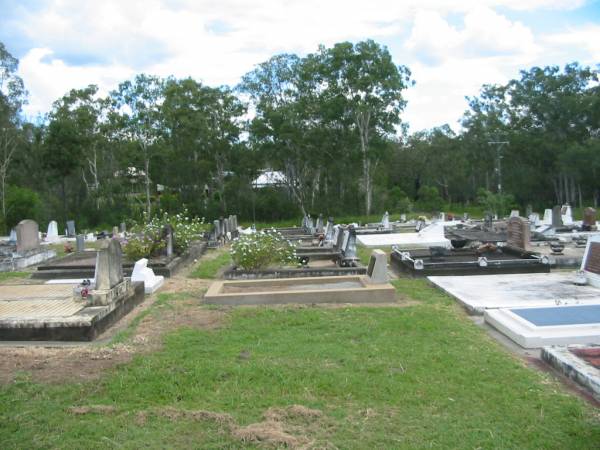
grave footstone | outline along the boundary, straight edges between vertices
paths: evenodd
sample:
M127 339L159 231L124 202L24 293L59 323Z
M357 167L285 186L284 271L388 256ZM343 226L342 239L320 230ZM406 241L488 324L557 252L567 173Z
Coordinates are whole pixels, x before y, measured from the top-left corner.
M74 237L76 236L75 223L73 220L70 220L66 222L67 226L67 236L70 237Z
M80 253L85 251L85 236L82 234L80 234L76 236L76 252Z
M585 209L583 214L582 231L590 231L595 230L596 226L596 209L589 207Z
M379 249L374 249L370 257L369 264L367 270L367 275L370 282L376 284L383 284L389 282L389 278L387 270L387 257L386 253Z
M58 240L59 239L58 230L58 226L56 221L51 221L48 226L47 231L46 237L46 241L50 242L54 242Z
M39 248L39 228L37 222L27 219L20 221L16 228L17 253L24 253Z
M528 221L527 221L520 217L512 217L508 220L507 227L507 246L523 251L529 251L530 247L530 230Z

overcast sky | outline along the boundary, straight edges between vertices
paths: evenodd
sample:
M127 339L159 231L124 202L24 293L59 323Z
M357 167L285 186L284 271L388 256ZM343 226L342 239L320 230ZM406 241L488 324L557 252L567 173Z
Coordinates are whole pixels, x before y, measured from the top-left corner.
M600 62L600 0L318 0L0 0L0 39L20 62L19 73L30 93L30 102L25 111L31 117L49 110L52 102L71 89L97 83L105 94L122 81L142 72L164 76L191 77L210 85L237 84L243 74L275 54L284 52L302 55L315 51L320 43L329 46L344 40L357 41L371 38L389 47L396 63L408 65L417 84L407 91L408 106L402 116L412 131L448 124L457 129L459 119L466 108L465 96L475 96L483 83L504 83L532 66L559 65L574 61L595 66Z

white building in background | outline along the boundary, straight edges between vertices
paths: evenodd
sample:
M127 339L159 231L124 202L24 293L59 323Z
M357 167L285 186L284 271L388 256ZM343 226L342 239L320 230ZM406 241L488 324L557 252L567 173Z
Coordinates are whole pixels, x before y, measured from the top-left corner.
M264 170L254 181L253 179L252 186L255 188L276 187L279 186L287 186L287 178L282 172L278 171Z

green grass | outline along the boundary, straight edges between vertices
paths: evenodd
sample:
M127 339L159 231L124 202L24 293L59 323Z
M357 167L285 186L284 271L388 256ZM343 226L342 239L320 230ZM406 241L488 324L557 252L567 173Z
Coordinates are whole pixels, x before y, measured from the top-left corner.
M29 272L22 272L16 271L14 272L0 272L0 283L1 283L7 280L17 278L26 278L30 276L32 274Z
M151 414L144 424L135 419L138 412L165 407L230 413L240 426L258 422L268 407L298 404L321 410L325 416L315 422L301 422L294 433L307 435L316 448L464 448L575 449L596 448L600 440L600 423L592 408L572 396L546 374L527 368L475 325L447 297L421 280L399 279L393 283L404 294L420 302L406 308L242 308L229 311L225 326L214 331L186 328L167 334L162 351L136 357L132 362L110 372L97 382L44 386L30 382L25 375L16 382L0 388L0 440L3 448L253 448L251 444L238 441L226 428L211 420L197 421L185 417L174 420ZM69 406L111 405L117 408L113 413L74 415L68 411ZM164 301L176 302L181 296L166 297Z
M228 248L224 248L213 251L217 254L212 258L203 257L193 270L190 275L190 277L195 278L214 279L222 268L232 264L231 256Z

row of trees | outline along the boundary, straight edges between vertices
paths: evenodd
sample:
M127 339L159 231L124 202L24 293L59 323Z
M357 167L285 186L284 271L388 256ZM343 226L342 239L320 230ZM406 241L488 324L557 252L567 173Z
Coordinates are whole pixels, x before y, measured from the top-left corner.
M562 70L556 67L534 68L504 86L484 86L478 97L469 98L469 108L462 119L463 131L457 135L447 126L409 135L400 115L406 105L402 92L412 84L408 68L395 64L386 48L372 41L341 43L302 57L290 54L276 55L244 76L237 87L208 87L192 79L161 78L142 74L122 83L103 98L95 85L72 90L58 100L40 124L25 123L21 112L28 95L17 73L18 62L0 42L0 202L3 225L9 227L26 215L42 220L74 218L83 226L117 223L123 219L154 215L159 209L174 212L186 205L192 214L209 217L235 212L242 217L272 220L312 212L347 214L441 208L446 204L475 202L481 187L494 192L498 183L520 203L595 202L600 194L596 176L600 163L600 96L596 71L573 64ZM280 171L286 176L283 188L254 189L251 182L265 168ZM500 150L489 142L509 142Z

